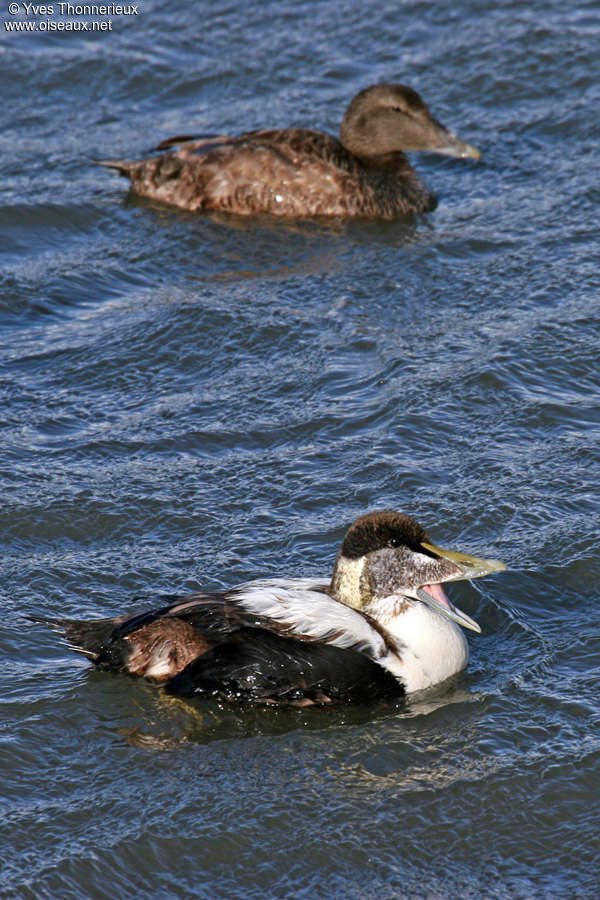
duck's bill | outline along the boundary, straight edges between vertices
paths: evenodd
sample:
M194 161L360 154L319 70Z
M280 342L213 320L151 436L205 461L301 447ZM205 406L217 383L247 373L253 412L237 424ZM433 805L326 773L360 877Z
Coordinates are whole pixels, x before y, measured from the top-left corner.
M474 557L463 553L444 549L430 543L423 542L422 546L437 557L446 560L452 564L454 572L441 579L445 581L469 580L487 575L492 573L506 570L506 566L498 560ZM416 593L420 600L445 617L470 630L481 633L481 629L477 622L460 610L449 600L440 584L428 584L417 589Z
M459 609L450 601L440 584L428 584L416 589L417 596L420 600L439 614L461 626L477 633L481 633L481 629L477 622Z
M445 581L468 580L481 577L495 572L506 571L506 566L499 560L474 557L463 553L444 549L430 543L423 542L422 546L438 557L445 559L453 563L457 570L456 574L443 579Z
M456 158L480 160L481 154L477 148L465 142L452 132L444 130L443 137L440 142L440 146L433 148L436 153Z

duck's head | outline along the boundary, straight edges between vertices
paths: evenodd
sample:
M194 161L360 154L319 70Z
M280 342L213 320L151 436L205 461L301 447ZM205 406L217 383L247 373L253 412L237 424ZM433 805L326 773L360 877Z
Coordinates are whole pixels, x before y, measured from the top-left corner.
M469 579L504 570L506 566L497 560L480 558L443 549L433 544L421 526L409 516L393 511L387 511L368 513L356 520L345 535L336 563L329 591L335 599L372 616L383 624L415 603L423 603L442 616L464 627L480 633L481 629L475 621L454 606L441 587L443 582Z
M464 142L434 118L417 92L402 84L382 83L366 88L354 97L345 113L340 130L341 143L353 154L362 158L382 156L399 151L428 151L460 158L480 159L480 153L476 148Z

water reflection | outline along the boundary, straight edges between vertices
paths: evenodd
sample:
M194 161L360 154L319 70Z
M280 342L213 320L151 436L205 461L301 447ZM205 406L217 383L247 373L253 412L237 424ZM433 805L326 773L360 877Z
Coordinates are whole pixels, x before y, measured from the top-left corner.
M373 706L363 705L347 705L299 708L252 704L232 704L209 699L181 698L173 697L158 689L142 685L143 697L137 700L124 688L122 715L129 705L135 708L135 724L117 727L113 730L133 746L159 750L174 749L182 743L191 742L199 744L221 740L241 739L261 736L273 738L293 733L338 731L345 729L361 728L365 725L389 720L403 722L424 719L443 709L482 702L483 696L456 685L457 678L453 678L443 685L438 685L404 701L380 702Z

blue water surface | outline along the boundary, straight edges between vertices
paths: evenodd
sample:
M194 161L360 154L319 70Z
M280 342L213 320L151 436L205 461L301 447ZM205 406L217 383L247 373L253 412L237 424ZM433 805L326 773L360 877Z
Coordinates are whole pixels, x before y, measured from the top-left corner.
M33 898L594 898L599 896L600 644L598 617L600 562L600 282L598 262L599 18L595 2L387 2L315 0L222 4L142 1L136 14L83 15L2 10L0 140L0 585L1 897ZM471 666L451 689L402 708L240 709L170 700L152 685L97 672L27 615L98 617L134 609L134 597L231 585L262 575L328 574L347 524L367 510L392 507L414 514L440 544L505 560L509 572L449 589L459 605L480 622L483 634L470 636ZM140 156L174 133L234 133L261 126L300 125L336 132L346 104L358 90L381 79L416 87L437 117L483 151L481 164L416 155L413 164L441 199L436 211L424 218L391 222L280 222L191 214L134 200L117 174L93 165L96 158ZM109 20L110 31L42 30L40 23ZM35 31L9 31L7 22L36 22Z

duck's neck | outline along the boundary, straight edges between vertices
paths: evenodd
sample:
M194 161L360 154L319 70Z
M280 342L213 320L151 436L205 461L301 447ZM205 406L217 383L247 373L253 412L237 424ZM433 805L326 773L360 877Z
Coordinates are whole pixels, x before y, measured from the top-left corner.
M367 155L355 156L362 168L364 182L374 193L377 199L377 208L380 214L391 215L428 212L436 208L437 202L436 196L429 192L402 152L368 156Z
M353 559L340 554L337 559L328 592L332 598L361 612L364 604L361 583L364 582L363 574L365 563L365 557Z
M398 151L381 154L355 154L356 157L365 168L369 170L397 176L405 177L414 172L407 158L403 152Z
M468 645L461 628L430 609L420 602L398 594L392 594L386 597L372 593L368 567L364 557L354 559L339 554L328 591L332 598L363 613L375 622L383 635L387 636L390 650L379 662L400 680L408 692L419 691L446 680L464 669L468 663Z
M328 591L330 595L336 600L367 615L384 627L407 608L407 604L413 603L410 599L399 594L392 594L384 596L374 588L373 577L373 572L368 570L365 557L361 557L354 559L340 554L336 562L332 579Z

